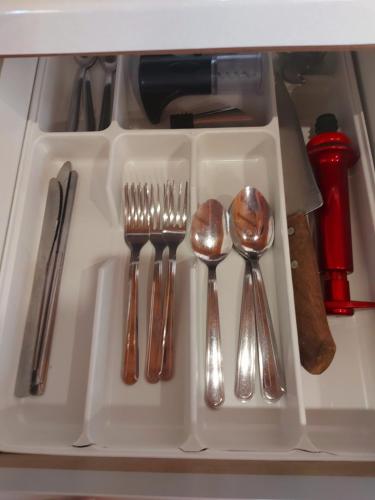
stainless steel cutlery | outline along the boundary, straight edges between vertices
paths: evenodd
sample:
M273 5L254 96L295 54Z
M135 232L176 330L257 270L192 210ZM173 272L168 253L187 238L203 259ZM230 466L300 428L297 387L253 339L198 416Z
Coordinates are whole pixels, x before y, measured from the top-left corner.
M106 56L102 57L77 55L74 59L78 65L78 69L73 84L66 128L67 131L77 131L79 128L79 121L81 105L81 100L83 105L84 119L83 130L88 131L102 130L108 127L111 123L115 73L117 68L117 56ZM97 129L95 114L93 95L90 74L92 69L99 59L104 72L104 82L99 123Z
M66 162L60 170L56 178L50 179L39 247L36 264L33 284L24 334L24 338L19 363L15 391L16 397L24 397L31 394L40 395L44 393L47 381L48 369L59 290L76 188L78 176L72 168L70 162Z
M130 250L129 277L129 293L127 319L125 334L124 353L123 379L125 383L130 385L135 383L138 379L139 373L138 336L138 289L139 267L139 258L141 249L149 241L149 203L147 185L130 185L126 184L124 188L124 239Z
M184 189L182 183L179 184L176 192L174 183L168 183L164 188L163 236L169 250L168 259L168 267L166 275L166 282L163 306L162 358L161 379L168 380L172 378L174 367L174 341L173 328L174 286L176 271L176 253L178 247L185 237L188 214L188 184L186 183Z
M128 314L125 334L124 353L123 379L126 384L133 384L137 381L139 374L138 333L138 278L139 256L142 246L150 240L155 249L148 335L146 359L146 379L152 383L173 378L174 368L174 344L173 323L174 285L176 270L176 250L185 237L188 217L188 183L181 183L167 182L163 186L157 185L126 184L124 188L124 233L125 241L130 249L129 290ZM163 265L163 252L168 247L168 262L166 272L162 273ZM165 285L162 289L162 279L165 273ZM163 199L160 198L163 191Z
M228 213L217 200L210 199L199 206L192 219L190 238L191 246L196 256L208 266L208 275L205 380L205 402L212 408L217 408L224 403L224 383L222 371L222 357L218 297L215 271L217 264L227 256L233 245L246 262L243 287L235 383L235 395L242 400L249 400L255 392L256 378L256 359L258 351L259 374L262 396L267 402L274 402L280 399L286 391L283 371L274 332L273 324L259 262L260 256L272 246L274 237L274 220L269 206L262 193L250 186L245 186L234 199Z
M230 230L235 248L246 261L246 265L241 312L235 392L240 399L249 399L253 394L255 383L255 363L256 339L258 346L258 354L261 389L263 397L270 402L279 400L285 391L285 383L277 348L273 324L259 262L259 258L272 246L274 238L274 219L269 206L263 195L255 188L247 186L234 198L230 208Z
M210 199L199 206L192 219L192 224L190 238L192 248L198 258L208 266L206 329L206 351L205 374L205 400L208 406L216 408L224 403L224 384L222 370L222 359L219 308L216 278L216 267L229 253L232 247L232 243L229 233L228 214L220 203L214 199Z

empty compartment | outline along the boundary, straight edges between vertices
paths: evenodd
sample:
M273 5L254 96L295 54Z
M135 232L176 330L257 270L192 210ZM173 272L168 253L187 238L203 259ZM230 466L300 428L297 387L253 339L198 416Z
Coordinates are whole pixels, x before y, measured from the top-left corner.
M150 295L154 249L149 241L143 248L140 255L138 324L139 328L139 380L133 385L126 385L122 379L123 346L128 297L128 277L130 250L123 241L121 256L106 263L101 270L97 297L95 331L90 374L90 387L87 401L84 431L79 443L95 443L97 447L110 448L116 451L147 450L177 449L187 438L189 426L190 404L190 308L192 256L189 246L184 242L178 247L174 306L175 372L173 380L151 384L145 380L145 361L150 305ZM121 229L119 233L123 238L122 189L125 182L164 183L167 179L179 182L190 180L190 137L178 134L127 134L117 138L113 145L108 183L108 189L112 191Z
M306 407L307 429L311 440L318 449L344 453L375 452L375 367L373 362L375 354L375 339L374 332L375 310L368 310L356 310L354 316L328 316L330 328L337 348L334 360L328 369L321 375L311 375L302 369L303 394ZM360 160L349 170L350 203L354 272L348 276L350 284L351 296L353 300L375 300L375 267L373 253L375 246L375 186L373 164L371 156L360 102L356 86L350 55L337 54L328 56L333 59L330 73L308 76L305 84L294 89L292 93L306 138L312 134L314 122L320 113L334 113L337 117L340 129L352 139L360 154Z
M83 421L96 288L97 268L104 256L111 256L117 234L113 238L108 224L97 207L102 170L108 161L109 144L104 137L82 137L72 134L61 136L53 135L43 136L36 141L31 151L25 150L15 200L15 206L7 250L4 256L5 285L2 291L1 334L1 361L0 418L2 423L0 434L1 449L39 451L67 449L78 437ZM14 396L16 376L23 339L45 206L49 179L56 175L66 160L70 160L73 168L78 172L78 182L71 222L58 302L46 390L43 395L18 398Z
M55 56L42 59L40 63L42 72L44 71L38 115L38 120L39 126L42 131L53 132L63 132L68 130L68 123L70 115L70 108L74 86L83 67L78 64L76 57L70 56ZM96 130L98 129L101 111L103 93L106 76L104 69L99 57L96 57L94 63L88 70L89 79L91 83L91 88ZM87 130L85 119L85 110L82 93L80 103L80 110L78 126L78 131L83 131ZM115 81L116 75L115 73L112 80Z
M261 257L260 264L265 282L278 348L285 373L287 392L277 403L271 404L264 401L260 393L258 369L257 363L257 384L253 398L245 403L238 400L234 393L237 346L241 304L243 277L245 262L234 250L217 268L219 307L221 326L225 399L223 406L216 410L209 409L204 403L204 359L205 347L207 267L199 262L197 294L196 300L198 324L197 330L199 353L198 422L197 431L201 442L209 448L231 450L287 450L297 445L301 430L301 421L296 376L297 350L295 325L291 303L291 278L287 270L288 262L287 233L280 159L276 139L269 131L255 129L251 131L241 131L221 133L207 132L198 137L196 156L198 203L215 197L228 209L236 193L249 184L262 192L270 204L275 220L275 238L273 246Z
M147 116L140 94L139 81L139 66L140 58L133 56L123 56L115 116L120 126L127 129L141 129L170 128L170 115L185 113L201 113L233 107L241 110L250 117L250 126L259 126L268 124L272 117L271 100L272 86L271 88L272 71L269 56L257 53L244 55L251 58L257 58L255 63L250 62L250 70L245 69L240 70L236 67L231 68L229 63L218 78L217 93L201 95L184 95L170 101L162 110L160 122L153 124ZM187 84L194 80L194 75L187 74L186 79ZM213 81L216 73L215 64L211 64ZM162 77L161 71L157 71L158 85ZM175 75L171 74L165 81L170 81ZM162 98L157 96L154 102L161 102ZM210 127L220 126L212 122ZM213 57L204 54L204 58ZM211 79L207 84L211 88ZM198 77L204 75L203 70ZM161 87L155 88L156 93ZM184 75L189 70L183 70Z

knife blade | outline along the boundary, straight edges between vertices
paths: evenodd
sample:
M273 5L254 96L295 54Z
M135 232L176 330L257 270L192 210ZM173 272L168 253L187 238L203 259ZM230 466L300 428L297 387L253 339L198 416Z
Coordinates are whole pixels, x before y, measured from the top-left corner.
M37 258L31 295L24 333L24 338L20 356L15 391L16 397L24 397L30 395L30 383L32 374L35 349L38 342L39 322L43 299L46 275L46 271L54 243L56 239L61 211L62 197L60 184L56 178L52 178L49 183L46 203Z
M308 158L296 109L284 82L278 74L275 84L281 151L288 225L289 244L296 316L301 363L307 371L313 374L319 374L326 370L332 361L335 353L336 347L328 325L321 286L319 270L313 242L306 215L320 207L323 203L322 197L318 187Z

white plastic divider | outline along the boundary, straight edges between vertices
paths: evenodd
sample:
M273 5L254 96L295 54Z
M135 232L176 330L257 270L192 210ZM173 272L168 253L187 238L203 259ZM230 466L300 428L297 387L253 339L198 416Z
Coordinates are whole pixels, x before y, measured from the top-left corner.
M307 424L306 432L316 449L345 456L362 452L374 455L375 449L375 337L374 333L375 309L355 310L354 316L329 316L329 325L337 347L335 357L330 367L321 376L311 375L301 368ZM373 253L375 246L375 173L367 133L350 54L327 54L330 59L319 75L308 76L305 85L293 89L292 95L296 104L306 139L310 136L316 118L322 113L332 112L337 116L340 129L351 137L360 154L360 159L349 172L349 182L354 271L349 276L351 297L356 300L375 300L375 263Z
M173 100L164 108L159 124L151 124L146 115L141 101L138 84L139 56L122 56L118 74L119 78L117 82L118 96L115 118L119 125L125 129L149 129L153 130L170 128L169 116L173 114L188 113L198 113L232 107L237 107L251 116L254 126L264 126L271 122L272 116L272 107L270 97L272 93L272 69L269 56L263 55L263 64L262 84L258 93L253 91L250 86L244 86L236 91L221 94L201 95L186 95Z
M76 440L81 428L87 382L94 302L98 264L103 258L111 256L113 251L112 233L103 238L102 231L108 225L97 207L98 195L97 184L100 180L100 172L107 164L109 153L109 142L104 135L76 134L41 134L31 121L28 132L33 139L24 152L20 169L20 179L16 189L14 210L11 222L11 232L4 256L6 264L3 270L1 293L1 359L2 373L0 418L3 424L0 438L2 449L39 451L53 448L64 450ZM45 394L40 397L18 398L14 396L15 383L39 240L48 182L68 158L71 162L79 177L67 248L56 316L48 380Z
M224 380L226 393L224 406L217 411L212 411L205 405L203 396L204 380L204 363L207 269L202 263L198 263L198 292L196 300L198 322L197 329L199 352L199 382L197 386L198 412L198 435L203 444L210 449L237 450L289 450L297 447L302 435L303 416L299 395L299 363L295 322L292 313L293 309L291 282L288 274L289 261L287 232L280 157L278 146L277 119L274 125L264 128L219 132L210 131L197 136L195 164L197 179L198 203L210 198L217 198L228 209L233 198L245 185L250 185L260 190L269 202L275 218L275 241L273 247L260 259L283 368L286 374L287 394L277 403L271 405L262 399L258 383L254 397L248 402L240 402L234 395L235 369L244 266L244 260L234 251L217 267L219 303L222 339Z

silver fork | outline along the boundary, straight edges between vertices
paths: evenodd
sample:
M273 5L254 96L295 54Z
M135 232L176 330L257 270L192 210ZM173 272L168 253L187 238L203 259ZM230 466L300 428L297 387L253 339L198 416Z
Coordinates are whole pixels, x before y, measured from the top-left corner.
M162 359L162 283L162 259L166 244L163 234L163 228L162 213L160 199L160 188L157 183L154 193L154 185L150 186L150 240L155 249L155 253L151 294L150 312L148 338L146 358L146 371L145 375L147 380L152 383L158 382L160 378Z
M148 191L147 184L142 186L132 183L129 188L129 184L125 184L124 189L124 239L130 250L129 285L129 295L126 328L124 342L124 352L122 376L125 383L131 385L137 381L139 374L138 326L138 290L139 258L140 252L143 246L149 240L149 212Z
M185 183L185 188L183 194L183 186L180 182L178 189L177 203L175 203L175 188L174 183L168 183L164 188L163 234L165 242L169 249L169 256L167 273L163 304L163 322L162 345L162 366L160 378L163 380L169 380L173 377L174 369L174 353L173 320L174 285L176 270L176 253L179 245L185 237L188 214L188 182Z

